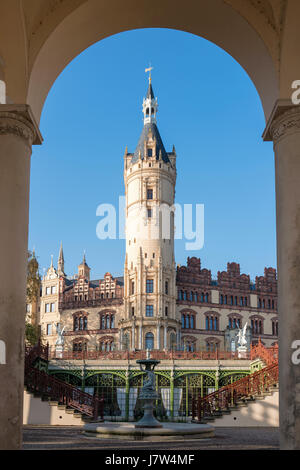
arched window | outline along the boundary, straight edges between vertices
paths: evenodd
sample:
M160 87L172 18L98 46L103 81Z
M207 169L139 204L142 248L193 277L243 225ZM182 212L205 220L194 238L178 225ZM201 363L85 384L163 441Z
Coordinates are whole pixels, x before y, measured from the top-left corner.
M101 339L99 343L99 347L100 351L106 352L110 352L114 350L114 342L113 338L105 337L107 338Z
M115 317L113 313L102 313L100 316L100 329L104 330L105 329L111 329L115 327L114 325L115 321Z
M181 327L184 328L185 328L185 315L183 314L181 314Z
M276 320L272 320L272 335L274 336L278 336L278 320L274 319Z
M155 349L154 348L154 337L153 333L149 332L145 334L145 348L151 350Z
M125 350L129 350L130 341L129 338L129 334L127 333L125 333L123 337L123 349Z
M218 340L211 339L206 341L206 350L210 352L214 352L219 349L219 344Z
M205 316L205 320L206 330L218 330L219 328L219 320L217 315L212 312L210 313L206 313Z
M82 340L75 340L73 343L73 352L86 352L87 350L87 342Z
M78 313L74 315L73 322L74 331L85 330L89 329L88 328L88 325L87 316L82 313L84 312L78 312Z
M176 350L177 346L176 335L175 333L171 333L170 336L170 349L172 350Z
M256 335L261 334L263 334L263 319L260 317L252 317L251 322L252 334Z

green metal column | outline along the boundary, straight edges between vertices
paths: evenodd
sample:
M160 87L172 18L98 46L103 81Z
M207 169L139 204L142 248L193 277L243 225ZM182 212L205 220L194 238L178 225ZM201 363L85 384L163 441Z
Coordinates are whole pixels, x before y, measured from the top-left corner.
M174 374L172 370L170 378L170 416L173 421L174 418Z
M204 395L203 384L203 376L201 373L200 380L200 385L201 389L200 387L200 393L202 399Z
M128 421L129 419L129 394L130 386L129 388L130 374L128 370L126 372L125 392L125 421Z
M185 378L186 394L186 417L188 417L189 405L189 386L188 375L186 375Z
M84 393L85 385L85 380L86 368L86 364L84 363L82 371L82 384L81 388Z
M216 392L219 388L219 370L217 370L215 374L215 390Z

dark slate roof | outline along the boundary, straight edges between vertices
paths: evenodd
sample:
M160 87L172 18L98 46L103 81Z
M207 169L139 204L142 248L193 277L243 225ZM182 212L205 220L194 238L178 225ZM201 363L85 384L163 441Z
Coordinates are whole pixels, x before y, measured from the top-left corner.
M149 98L154 99L154 94L153 89L151 83L149 83L149 86L147 92L146 98Z
M159 155L160 149L162 154L162 160L167 163L170 162L167 153L165 149L158 129L155 123L146 123L143 128L140 138L132 159L131 158L131 163L137 163L139 156L139 150L141 154L141 159L145 159L144 150L144 142L147 140L149 131L151 129L154 139L156 139L156 159L159 160Z

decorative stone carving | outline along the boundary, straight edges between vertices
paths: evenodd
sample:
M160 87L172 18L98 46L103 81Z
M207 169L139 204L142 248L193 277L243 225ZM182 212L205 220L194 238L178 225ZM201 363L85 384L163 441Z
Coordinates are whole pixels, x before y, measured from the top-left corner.
M27 105L0 105L0 135L8 135L12 134L17 136L25 140L30 147L34 144L42 144L42 138L29 106Z
M270 127L270 132L272 139L275 144L282 138L289 134L292 134L296 132L300 132L300 106L296 106L283 113L274 120Z

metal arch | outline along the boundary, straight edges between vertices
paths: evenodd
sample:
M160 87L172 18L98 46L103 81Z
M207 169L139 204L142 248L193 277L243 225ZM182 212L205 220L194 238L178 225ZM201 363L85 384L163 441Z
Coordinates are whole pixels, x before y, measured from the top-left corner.
M82 379L82 375L81 373L82 371L78 369L73 370L63 369L65 370L58 369L54 369L56 370L48 370L49 374L49 375L62 374L71 375L77 378Z
M160 370L156 371L155 372L154 371L155 375L159 375L169 380L170 382L171 380L171 375L170 371L158 371Z
M85 378L89 378L88 379L95 375L102 375L106 374L107 375L109 374L117 376L125 380L126 380L126 371L115 371L107 370L109 371L98 370L94 370L92 371L91 371L85 375Z
M174 380L178 378L183 376L196 374L199 375L206 376L212 379L216 379L216 371L209 372L196 370L194 371L176 371L174 374Z
M220 374L219 379L221 379L229 376L245 374L245 375L249 375L251 372L248 370L242 370L240 371L220 371Z

